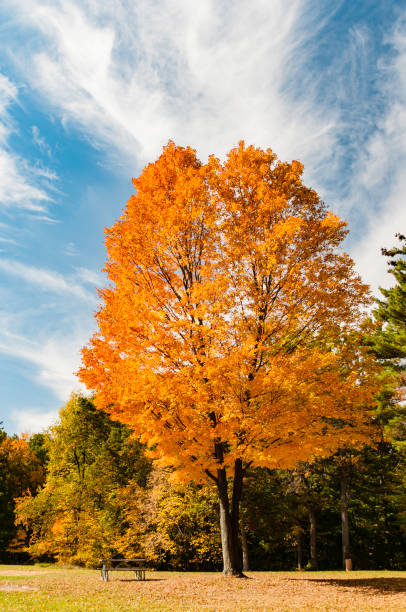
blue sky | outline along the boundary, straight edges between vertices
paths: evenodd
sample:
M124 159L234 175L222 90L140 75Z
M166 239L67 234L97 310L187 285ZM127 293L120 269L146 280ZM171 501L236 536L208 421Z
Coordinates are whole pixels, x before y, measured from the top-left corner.
M2 0L0 8L0 375L2 395L0 418L9 432L37 431L50 424L72 390L81 389L73 373L79 364L79 351L95 329L93 314L97 307L96 286L103 286L104 228L114 222L132 191L131 180L147 162L155 160L168 140L195 147L203 160L211 153L222 156L240 140L273 149L282 160L300 159L305 165L305 182L317 189L329 208L349 221L350 235L345 244L363 277L374 289L390 282L379 247L393 245L395 232L406 232L406 1L370 0L331 2L312 0L191 1L183 0L82 0L78 1Z

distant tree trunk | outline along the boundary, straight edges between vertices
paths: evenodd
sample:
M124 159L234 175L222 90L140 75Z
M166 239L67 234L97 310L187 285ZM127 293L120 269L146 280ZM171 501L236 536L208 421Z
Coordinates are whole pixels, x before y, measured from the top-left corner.
M352 558L350 548L349 517L348 519L349 486L348 474L344 466L340 472L341 500L341 513L342 535L342 544L343 566L347 571L352 570Z
M310 538L310 569L316 570L318 565L317 560L317 552L316 529L316 515L315 510L312 506L309 510L309 516Z
M249 560L248 547L245 528L243 521L241 521L240 528L241 539L242 551L242 567L243 571L249 571Z
M240 458L235 461L234 471L233 490L230 508L226 470L224 467L217 470L217 475L216 482L219 496L220 514L220 525L223 559L223 575L230 576L243 577L238 535L239 531L239 507L242 491L243 475L242 462ZM216 454L222 463L222 449L218 449L218 445L216 445Z
M300 526L299 526L297 530L297 568L299 571L302 570L303 566L303 560L302 539L302 534Z

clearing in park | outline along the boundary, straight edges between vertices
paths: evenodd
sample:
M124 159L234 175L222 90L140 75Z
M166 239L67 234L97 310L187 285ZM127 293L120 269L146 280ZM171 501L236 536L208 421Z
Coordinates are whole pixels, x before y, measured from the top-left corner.
M406 611L406 572L377 571L333 572L248 572L248 580L225 579L220 573L147 572L147 579L144 583L119 574L107 583L101 581L99 571L84 569L66 569L54 566L38 566L0 566L0 609L5 612L19 610L36 611L101 611L106 612L143 611L147 612L160 611L259 611L276 610L280 612L293 610L308 611L318 610L329 611Z

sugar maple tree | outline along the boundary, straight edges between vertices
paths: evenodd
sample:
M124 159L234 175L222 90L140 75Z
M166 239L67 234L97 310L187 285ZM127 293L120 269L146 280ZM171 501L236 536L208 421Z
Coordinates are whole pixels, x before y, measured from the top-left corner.
M78 375L96 394L97 405L128 425L148 443L159 463L173 466L177 475L197 481L209 476L218 486L224 570L225 575L241 575L238 541L239 506L244 474L249 466L292 467L298 462L329 452L361 436L366 413L359 408L369 400L373 391L367 359L354 341L342 342L357 322L360 308L368 302L368 291L354 271L350 257L335 250L346 235L345 223L329 213L315 191L306 187L301 180L303 167L299 162L283 163L270 151L240 145L230 152L224 164L214 157L202 165L192 148L181 148L170 142L156 162L147 166L134 183L136 190L118 221L106 233L107 258L106 269L111 284L99 292L104 304L97 314L99 330L83 350L83 366Z

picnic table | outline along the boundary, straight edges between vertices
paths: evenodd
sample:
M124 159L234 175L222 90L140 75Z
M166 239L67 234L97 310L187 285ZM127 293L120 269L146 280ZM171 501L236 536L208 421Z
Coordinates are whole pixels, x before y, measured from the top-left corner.
M134 572L136 580L145 580L145 572L147 568L145 566L146 559L142 558L136 558L132 559L102 559L101 561L102 565L101 570L101 579L104 581L108 581L109 577L109 572L116 571L130 571Z

